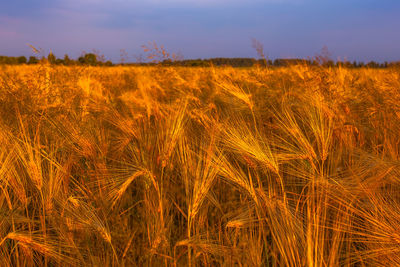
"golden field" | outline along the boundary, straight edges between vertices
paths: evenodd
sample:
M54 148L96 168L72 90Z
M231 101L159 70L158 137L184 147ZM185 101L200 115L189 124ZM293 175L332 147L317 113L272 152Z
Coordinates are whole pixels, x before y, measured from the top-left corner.
M295 66L280 68L250 68L108 67L65 67L42 64L37 66L3 66L0 71L0 266L400 266L400 69L356 69Z

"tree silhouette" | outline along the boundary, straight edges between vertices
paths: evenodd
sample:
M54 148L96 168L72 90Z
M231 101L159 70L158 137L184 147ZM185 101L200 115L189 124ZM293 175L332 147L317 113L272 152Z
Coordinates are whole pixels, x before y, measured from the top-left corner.
M64 57L63 61L64 65L71 65L73 61L71 60L67 54L65 54Z
M27 62L27 58L25 56L21 56L17 58L18 65L19 64L26 64Z
M47 59L50 64L55 64L56 62L56 58L55 56L51 51L48 55Z
M89 65L94 66L98 64L97 57L95 54L91 53L87 53L82 56L78 58L79 63Z
M28 62L28 64L36 64L40 61L34 56L30 56Z

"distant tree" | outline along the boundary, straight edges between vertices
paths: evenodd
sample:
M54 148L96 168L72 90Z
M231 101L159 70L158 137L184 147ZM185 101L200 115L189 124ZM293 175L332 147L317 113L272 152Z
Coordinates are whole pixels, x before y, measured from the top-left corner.
M28 64L36 64L40 61L34 56L30 56L28 62Z
M62 59L58 59L60 58L56 59L55 64L58 65L63 65L64 64L64 60Z
M371 61L367 63L366 66L370 68L379 68L380 66L380 64L374 61Z
M395 68L399 68L400 66L400 61L395 61L397 62L390 62L388 65L388 67Z
M7 57L5 56L0 56L0 64L7 64Z
M93 66L98 64L97 58L95 54L91 53L87 53L82 56L78 58L78 62L82 64L88 65L92 65Z
M18 65L19 64L26 64L27 62L27 58L25 56L21 56L17 58Z
M273 65L278 67L283 66L284 66L284 63L282 59L275 59L273 63Z
M18 61L16 57L6 57L5 60L6 64L14 65L19 63L18 62Z
M349 68L353 68L357 67L357 63L355 60L352 64L350 61L345 61L343 64L344 67Z
M335 65L333 60L328 60L324 65L328 67L333 67Z
M78 58L78 62L81 64L85 64L85 60L84 56L82 56Z
M51 52L50 52L47 57L47 59L50 64L54 64L56 63L56 59L55 55Z
M206 64L203 60L199 59L195 60L190 60L189 62L189 66L205 66Z
M71 65L72 63L72 61L66 53L64 56L64 57L63 61L64 65Z
M165 59L160 63L164 66L171 66L172 64L172 60L170 59Z
M92 65L93 66L97 64L97 56L93 53L87 53L89 54L85 54L84 59L85 59L85 63L89 65Z

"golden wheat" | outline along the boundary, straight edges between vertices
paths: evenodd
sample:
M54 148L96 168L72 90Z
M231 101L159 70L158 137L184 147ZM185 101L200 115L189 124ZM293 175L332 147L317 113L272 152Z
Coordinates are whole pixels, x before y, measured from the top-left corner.
M7 66L1 69L0 77L0 266L9 266L332 266L400 266L399 247L400 197L400 148L398 136L400 129L400 70L393 68L380 70L364 68L358 69L315 67L300 65L281 68L250 68L118 67L55 66L43 64L35 66Z

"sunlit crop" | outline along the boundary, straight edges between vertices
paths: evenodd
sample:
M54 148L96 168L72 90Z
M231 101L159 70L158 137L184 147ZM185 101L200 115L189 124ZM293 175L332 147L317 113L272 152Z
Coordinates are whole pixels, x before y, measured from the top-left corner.
M214 67L200 68L178 67L109 67L59 66L42 64L34 66L3 66L0 74L0 266L391 266L400 265L400 70L393 68L384 69L323 67L301 65L278 68L253 67L249 68Z

